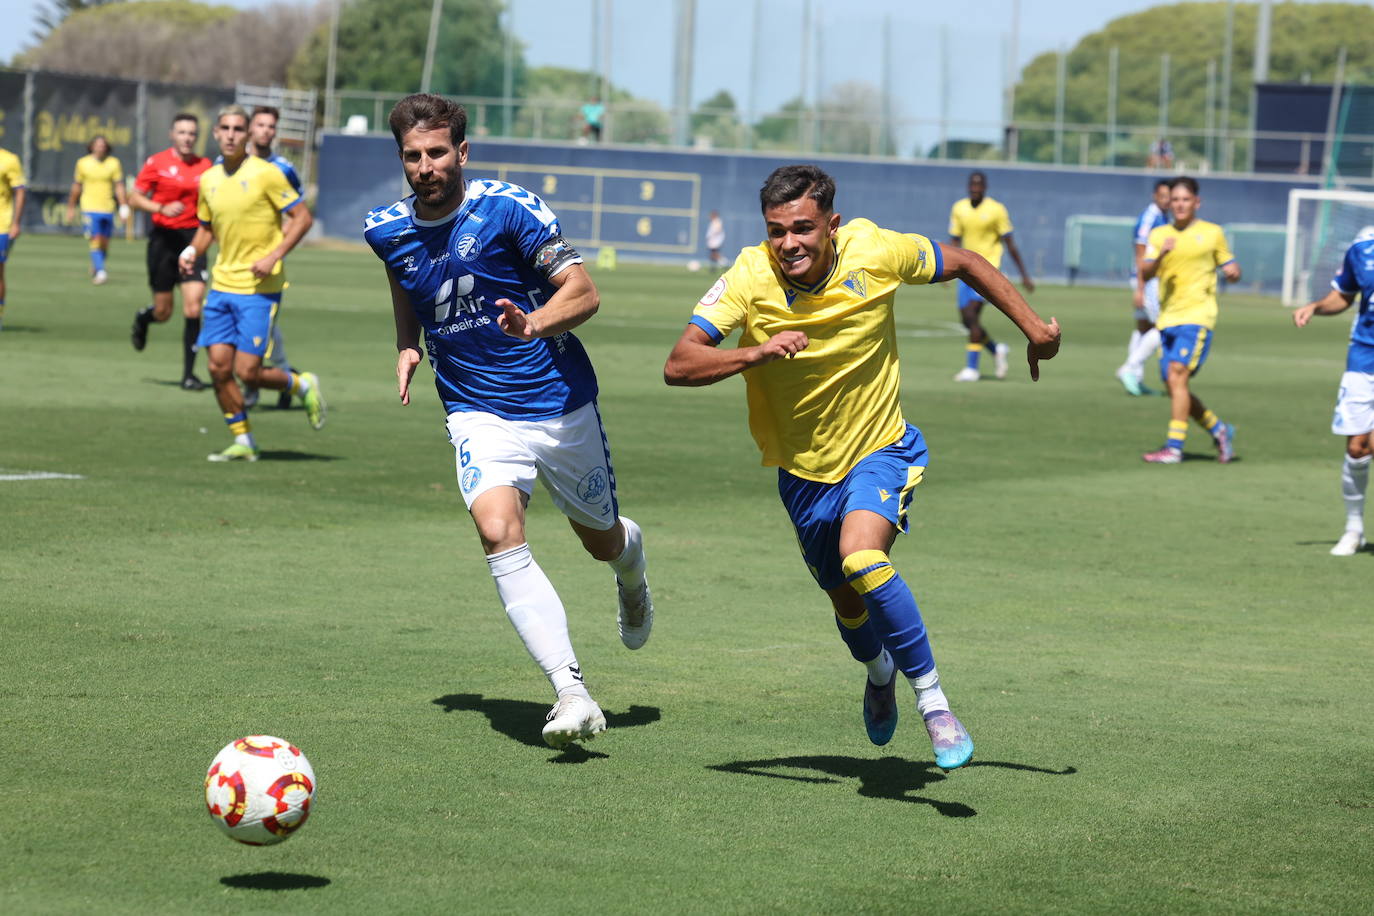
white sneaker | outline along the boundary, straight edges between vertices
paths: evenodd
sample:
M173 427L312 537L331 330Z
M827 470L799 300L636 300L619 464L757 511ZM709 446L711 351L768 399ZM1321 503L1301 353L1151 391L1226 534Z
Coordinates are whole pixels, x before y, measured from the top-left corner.
M981 376L979 370L968 367L964 367L952 379L956 382L976 382L980 380Z
M590 739L606 730L606 720L597 703L588 696L578 693L568 693L559 699L547 716L547 722L542 731L543 740L552 748L561 748L572 742Z
M107 282L108 276L106 271L102 269L97 271L94 275L92 281L94 285L101 285Z
M647 578L638 589L628 590L617 578L618 601L618 623L619 633L622 643L631 650L639 649L648 641L653 625L654 609Z
M1009 360L1010 346L1005 343L997 343L994 349L995 369L995 377L1000 380L1007 377L1009 369Z
M1336 544L1330 551L1330 555L1337 556L1352 556L1359 552L1365 545L1365 541L1362 531L1352 530L1347 530Z

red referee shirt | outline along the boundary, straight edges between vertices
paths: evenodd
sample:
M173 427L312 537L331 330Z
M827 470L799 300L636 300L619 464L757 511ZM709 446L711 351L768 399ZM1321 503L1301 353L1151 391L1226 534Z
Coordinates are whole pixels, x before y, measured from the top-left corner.
M185 209L175 218L156 213L152 214L153 223L158 226L176 229L193 229L198 227L197 208L200 176L213 165L209 158L196 156L188 164L172 147L147 158L135 181L135 189L158 205L181 201Z

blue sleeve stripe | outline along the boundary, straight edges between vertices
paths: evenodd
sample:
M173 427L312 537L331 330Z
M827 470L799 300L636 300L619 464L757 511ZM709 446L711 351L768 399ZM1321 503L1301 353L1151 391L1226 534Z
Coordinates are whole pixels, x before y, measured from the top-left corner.
M930 241L934 251L935 263L935 270L932 278L932 282L940 281L943 277L943 259L941 251L941 247L939 243L932 240Z
M701 329L711 338L713 342L718 344L723 340L725 335L706 319L698 315L695 315L690 319L689 324L694 325Z
M303 197L299 197L291 203L282 208L281 212L285 212L291 209L302 201Z
M200 226L207 229L213 228L211 222L203 220L199 220Z
M1224 267L1232 263L1236 263L1236 259L1234 257L1218 266L1220 267Z

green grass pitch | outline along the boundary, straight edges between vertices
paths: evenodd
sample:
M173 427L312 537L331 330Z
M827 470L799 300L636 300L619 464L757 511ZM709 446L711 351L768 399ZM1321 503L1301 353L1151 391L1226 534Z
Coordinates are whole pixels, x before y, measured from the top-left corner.
M145 353L128 346L130 315L146 301L141 245L115 242L108 286L90 287L81 241L24 236L14 248L0 358L0 474L55 472L83 478L0 481L0 912L831 912L1358 912L1370 906L1374 805L1371 556L1328 557L1344 518L1337 485L1342 442L1328 432L1348 322L1320 319L1300 333L1274 300L1227 294L1218 339L1196 389L1237 431L1238 462L1222 467L1195 426L1182 466L1145 466L1138 456L1163 440L1165 400L1127 398L1112 376L1130 333L1129 296L1121 290L1042 288L1032 304L1063 322L1065 347L1033 386L1018 362L1009 381L953 385L963 354L951 289L906 290L899 299L905 413L929 439L933 460L894 560L921 600L950 697L978 744L973 766L945 775L935 768L909 693L895 741L880 750L866 741L859 710L863 670L848 658L746 429L741 381L687 391L662 385L661 364L709 276L633 264L598 274L603 310L580 331L598 367L623 510L644 527L658 614L654 638L636 654L618 644L611 573L587 557L540 490L530 507L530 543L568 606L574 645L611 729L585 749L553 753L538 738L551 693L504 618L454 480L453 459L427 365L409 409L396 400L390 308L380 266L368 251L303 250L292 256L284 323L292 359L321 376L332 409L326 429L313 433L299 409L255 413L264 460L251 466L207 463L228 438L211 395L178 390L180 320L155 328ZM201 777L224 742L254 731L286 736L309 754L320 782L311 822L285 845L255 850L225 840L203 811ZM992 317L994 334L1013 340L1005 318Z

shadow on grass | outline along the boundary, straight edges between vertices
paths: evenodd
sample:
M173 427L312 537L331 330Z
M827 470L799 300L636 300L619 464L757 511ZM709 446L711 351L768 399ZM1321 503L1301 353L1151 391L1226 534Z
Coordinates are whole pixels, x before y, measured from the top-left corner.
M547 748L541 737L549 706L535 702L484 697L479 694L451 694L432 700L445 712L469 711L482 713L487 718L493 729L518 742L528 746L543 749ZM657 707L632 705L627 712L619 713L603 709L609 730L645 725L660 720L661 714ZM587 749L575 743L567 746L552 762L573 763L608 756Z
M220 879L220 883L233 888L279 891L318 888L327 886L331 883L330 879L312 875L268 871L224 877Z
M342 460L337 456L289 450L261 450L260 455L260 460L277 461L317 461L326 462Z
M943 801L915 794L929 785L946 780L947 774L932 762L915 762L895 757L887 757L876 760L841 756L794 756L707 766L710 770L816 784L840 782L841 778L859 779L858 795L866 797L925 804L947 817L974 817L976 810L962 803ZM1006 762L976 761L963 768L988 767L1052 775L1070 775L1078 772L1072 767L1054 770ZM780 770L809 770L822 775L803 775L773 771Z
M1217 455L1214 453L1201 453L1185 451L1182 454L1183 461L1188 462L1201 461L1217 463ZM1241 463L1244 459L1240 456L1234 456L1229 463Z

